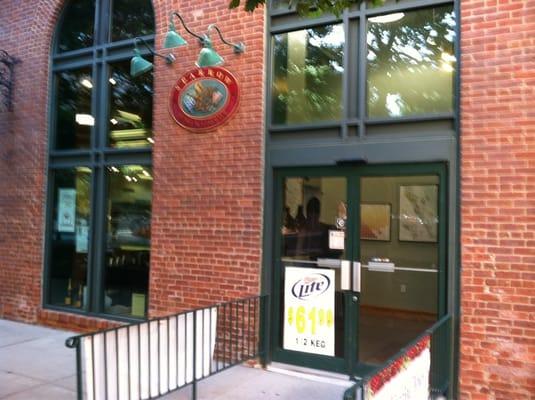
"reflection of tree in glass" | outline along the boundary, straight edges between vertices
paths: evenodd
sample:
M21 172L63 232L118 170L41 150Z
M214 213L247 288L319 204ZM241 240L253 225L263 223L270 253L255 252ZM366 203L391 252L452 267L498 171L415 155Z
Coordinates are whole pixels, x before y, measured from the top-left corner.
M305 122L339 119L341 110L341 79L343 72L343 47L344 37L342 25L320 27L274 36L273 107L273 123Z
M110 85L111 89L110 116L114 121L110 123L110 129L114 130L143 128L150 129L152 126L152 115L153 77L152 73L147 73L133 79L129 73L129 62L120 62L122 63L113 64L111 77L114 84ZM152 62L152 59L147 59Z
M451 5L432 9L425 9L407 13L398 21L386 23L368 21L368 48L368 116L398 116L423 113L448 112L452 110L454 55L453 47L455 23L454 15Z
M90 213L90 190L91 172L86 171L79 167L76 173L76 211L77 215L84 218L88 218Z
M95 0L78 0L76 1L70 1L63 15L62 23L59 35L58 47L60 52L69 51L92 46L93 42L93 32L95 8Z
M112 24L112 41L114 41L146 35L154 33L154 14L150 0L114 0L112 4L113 15Z
M81 81L91 82L91 70L87 68L79 70L59 73L58 78L57 100L58 106L57 112L56 141L56 147L60 149L85 147L89 146L90 126L76 123L76 114L91 114L91 89L83 85Z

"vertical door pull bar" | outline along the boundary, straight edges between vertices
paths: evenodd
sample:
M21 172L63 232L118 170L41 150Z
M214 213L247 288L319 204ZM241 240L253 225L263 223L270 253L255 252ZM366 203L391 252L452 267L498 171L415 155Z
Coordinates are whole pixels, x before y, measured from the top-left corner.
M361 263L354 260L353 265L353 275L352 290L355 292L361 292Z

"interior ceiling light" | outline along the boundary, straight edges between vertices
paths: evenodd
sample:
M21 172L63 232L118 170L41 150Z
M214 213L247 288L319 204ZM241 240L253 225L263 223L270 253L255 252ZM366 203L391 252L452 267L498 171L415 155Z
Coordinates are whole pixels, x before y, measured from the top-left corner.
M394 13L383 15L372 17L369 18L369 21L373 23L388 23L395 22L401 20L404 16L405 14L401 12L397 12L399 13Z
M80 81L81 85L89 89L92 89L93 87L92 83L89 79L85 78Z
M94 126L94 118L92 115L88 114L76 114L75 117L75 122L80 125L89 126Z
M109 82L113 85L114 85L118 82L113 78L109 78Z

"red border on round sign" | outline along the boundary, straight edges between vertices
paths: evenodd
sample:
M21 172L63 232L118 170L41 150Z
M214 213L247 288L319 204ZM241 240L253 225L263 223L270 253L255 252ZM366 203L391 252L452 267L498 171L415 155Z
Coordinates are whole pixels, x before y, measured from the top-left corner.
M239 88L238 83L234 75L224 68L220 67L202 67L192 69L188 71L179 78L172 88L169 99L169 112L177 124L188 130L195 132L204 132L213 130L227 122L236 111L239 104ZM227 93L227 100L225 104L221 109L206 117L196 117L189 115L181 108L180 103L181 96L184 90L190 87L191 84L197 81L206 80L216 80L225 86Z

